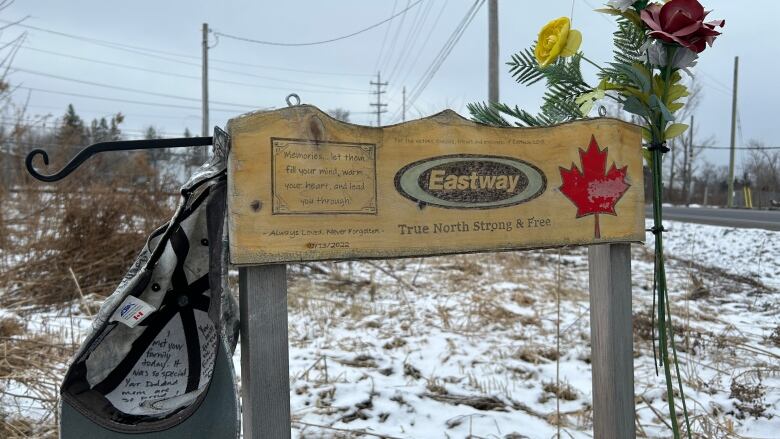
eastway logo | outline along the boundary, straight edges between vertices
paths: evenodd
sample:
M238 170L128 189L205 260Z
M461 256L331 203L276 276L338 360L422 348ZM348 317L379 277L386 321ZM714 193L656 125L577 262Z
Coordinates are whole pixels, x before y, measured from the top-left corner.
M465 154L458 154L433 157L410 163L397 172L394 179L396 190L405 197L419 204L454 209L491 209L511 206L530 201L544 193L546 189L546 177L539 168L527 162L512 157Z

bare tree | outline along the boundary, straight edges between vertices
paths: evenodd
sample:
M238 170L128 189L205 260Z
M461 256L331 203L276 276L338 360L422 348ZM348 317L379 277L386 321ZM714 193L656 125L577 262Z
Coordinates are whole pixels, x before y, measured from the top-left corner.
M682 197L681 200L687 205L691 203L694 182L694 178L700 166L699 161L699 157L705 148L715 145L715 139L712 135L703 139L698 138L699 128L695 123L693 129L689 130L689 136L685 146L687 150L684 162L683 171Z
M669 163L668 197L671 202L675 192L676 176L681 180L677 200L680 202L689 203L689 193L692 175L693 162L698 153L694 145L702 146L695 142L696 127L695 126L687 132L688 136L681 136L671 140L667 146L670 148ZM689 123L703 97L703 87L694 78L688 86L689 94L684 107L676 116L676 123ZM679 174L676 172L679 166Z
M667 201L690 203L693 177L697 167L696 161L699 156L703 146L709 146L712 142L712 137L702 140L698 139L699 128L695 125L687 134L667 141L667 146L671 151L663 157L667 167L667 181L665 195ZM676 116L676 123L688 123L691 117L695 112L703 97L703 87L693 79L688 86L689 92L685 107ZM606 101L602 104L606 112L606 116L621 119L639 125L643 125L641 119L622 110L622 105Z
M342 108L334 108L336 109L331 109L327 111L329 115L338 120L345 122L350 122L350 111Z
M0 37L9 38L6 42L0 43L0 121L3 125L0 129L0 167L2 174L0 181L5 187L10 187L16 175L14 164L19 161L19 152L14 144L14 139L22 135L22 129L25 125L27 101L26 100L20 110L12 103L13 90L6 78L13 61L26 36L26 31L10 36L5 34L15 32L15 26L27 17L20 20L8 22L0 27ZM13 0L0 0L0 14L13 4Z
M771 201L780 201L780 150L775 150L767 149L763 143L753 140L751 140L748 144L752 149L742 165L743 171L752 183L751 187L755 192L755 203L756 207L767 206L771 205Z
M728 170L727 166L716 166L710 162L704 160L701 165L692 182L692 192L691 197L692 201L706 205L725 205L726 201L728 174Z

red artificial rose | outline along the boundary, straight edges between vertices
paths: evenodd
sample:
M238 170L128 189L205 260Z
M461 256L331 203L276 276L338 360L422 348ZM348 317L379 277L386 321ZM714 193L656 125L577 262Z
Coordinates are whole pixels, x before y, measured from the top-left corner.
M725 20L720 20L704 22L705 17L709 14L697 0L672 0L663 5L651 4L641 11L641 17L650 29L649 36L670 43L676 43L698 53L704 51L707 45L712 45L716 37L722 33L713 29L725 26Z

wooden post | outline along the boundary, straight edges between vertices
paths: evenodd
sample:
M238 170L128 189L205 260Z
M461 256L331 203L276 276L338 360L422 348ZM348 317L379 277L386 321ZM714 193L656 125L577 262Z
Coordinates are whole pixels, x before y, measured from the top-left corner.
M589 247L589 276L590 300L591 343L594 437L601 439L635 439L635 413L633 367L632 298L631 289L630 244L614 244L594 245Z
M251 266L239 269L239 282L241 329L241 382L243 429L243 437L247 439L283 439L291 437L290 420L290 403L287 313L286 265Z

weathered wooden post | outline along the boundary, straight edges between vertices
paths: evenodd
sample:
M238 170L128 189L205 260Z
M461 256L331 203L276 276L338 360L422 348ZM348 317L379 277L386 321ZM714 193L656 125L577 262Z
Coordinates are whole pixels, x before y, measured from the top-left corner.
M245 438L290 438L289 369L288 344L286 264L271 265L240 268L239 275L240 313L241 321L241 381L243 431Z
M592 376L594 437L601 439L635 439L635 404L634 400L632 310L630 244L605 244L589 246L589 270Z
M634 416L631 316L630 243L645 239L640 128L618 120L602 119L583 121L542 129L507 129L478 125L449 110L422 120L381 128L363 127L336 121L312 106L298 105L287 109L253 114L231 120L229 130L232 141L228 170L230 245L231 262L240 266L243 419L245 439L290 438L290 423L285 264L294 262L420 256L582 245L589 245L594 423L596 438L634 438Z

